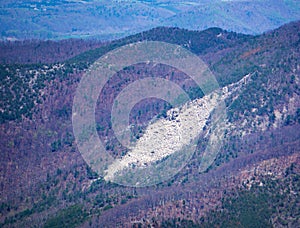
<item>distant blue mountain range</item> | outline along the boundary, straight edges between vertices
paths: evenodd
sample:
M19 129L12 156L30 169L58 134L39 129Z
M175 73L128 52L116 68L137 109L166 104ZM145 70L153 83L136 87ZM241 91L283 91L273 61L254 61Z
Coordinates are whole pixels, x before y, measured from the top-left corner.
M141 1L127 0L112 1L90 0L59 0L55 1L45 0L28 0L22 1L14 0L0 1L0 39L4 40L27 39L54 39L77 38L99 38L105 40L117 38L121 37L159 26L168 26L177 27L195 30L201 30L211 27L219 27L231 31L249 34L259 34L277 27L283 24L300 19L300 0L247 0L186 0L188 1L176 0L172 1L168 0Z

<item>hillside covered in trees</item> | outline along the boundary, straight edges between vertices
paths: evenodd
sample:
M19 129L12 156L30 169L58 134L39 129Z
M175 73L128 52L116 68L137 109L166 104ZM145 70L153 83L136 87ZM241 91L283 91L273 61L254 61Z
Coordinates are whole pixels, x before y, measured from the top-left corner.
M160 27L121 39L105 43L87 40L35 41L1 43L0 66L1 87L0 114L1 181L0 186L0 227L114 227L118 226L133 227L220 227L299 227L300 147L300 60L300 22L293 22L277 29L257 36L245 35L214 28L201 31L191 31L183 29ZM204 129L193 156L187 165L175 176L169 180L156 185L143 188L131 188L105 181L86 164L77 148L72 126L72 107L76 89L82 77L91 65L104 54L123 45L145 40L152 41L162 41L180 45L197 55L208 65L221 87L238 88L225 100L227 117L225 123L227 127L223 144L215 160L206 172L201 173L198 168L208 140L204 136L209 133L209 129ZM171 80L183 88L192 99L201 99L204 93L183 73L176 69L161 64L139 63L123 69L114 75L100 92L96 110L97 132L107 151L114 157L123 156L126 151L118 141L113 132L110 115L114 100L125 87L139 79L154 77ZM171 105L159 99L148 99L137 104L131 111L130 122L134 127L132 131L137 139L142 136L146 127L155 116L165 117ZM248 74L252 76L238 87L233 87L239 82L243 81Z

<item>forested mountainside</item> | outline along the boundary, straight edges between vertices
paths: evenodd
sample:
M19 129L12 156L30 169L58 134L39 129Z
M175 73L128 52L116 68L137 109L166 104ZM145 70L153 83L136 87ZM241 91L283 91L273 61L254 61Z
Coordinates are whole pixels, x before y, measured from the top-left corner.
M46 40L48 41L35 40L13 41L1 41L0 44L1 51L0 56L0 62L3 64L23 64L52 63L56 63L64 61L81 53L85 51L99 47L103 44L100 41L92 40L89 41L77 39L67 39L69 40L56 41Z
M50 227L111 227L122 226L131 227L148 226L161 227L234 226L238 227L299 226L299 195L300 103L299 74L300 22L293 22L268 33L257 36L244 35L213 28L202 31L191 31L175 28L158 28L122 39L103 44L86 41L63 41L59 43L41 43L40 55L34 55L35 43L31 45L17 43L18 50L29 50L30 56L11 48L11 52L2 44L6 54L2 54L1 74L0 139L1 147L0 222L3 227L39 226ZM125 187L105 181L90 169L77 149L72 128L72 105L76 89L83 74L94 61L107 52L123 45L144 40L162 41L181 45L199 56L209 67L221 86L233 91L225 101L227 113L225 139L217 157L206 173L199 173L198 167L207 142L205 136L210 129L205 129L200 137L197 149L190 162L174 177L166 182L144 188ZM201 99L204 93L184 74L176 69L161 64L141 63L123 69L112 77L99 95L96 117L98 135L112 156L119 157L125 152L114 135L111 125L110 114L114 100L121 90L138 79L155 76L173 81L185 89L192 99ZM161 100L148 99L133 108L130 118L135 138L141 137L150 120L158 114L163 119L170 106ZM51 53L53 45L67 50L61 50L57 61L43 52ZM68 53L73 47L72 42L78 45L74 56Z

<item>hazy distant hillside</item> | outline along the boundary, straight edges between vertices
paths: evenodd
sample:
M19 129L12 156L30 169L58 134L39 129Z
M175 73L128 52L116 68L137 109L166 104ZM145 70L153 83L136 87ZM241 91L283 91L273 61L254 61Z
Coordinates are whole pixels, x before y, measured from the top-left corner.
M149 1L107 1L85 0L79 1L73 0L67 1L63 0L53 1L45 1L30 0L22 1L10 0L0 2L0 21L1 25L0 32L0 38L9 40L35 38L48 39L79 38L96 37L102 39L111 39L128 35L159 26L177 26L182 28L202 30L211 27L218 27L232 31L252 34L256 34L273 29L285 23L300 19L300 2L296 0L267 0L263 1L257 0L252 1L226 0L215 0L167 1L163 0Z
M33 64L12 64L13 59L19 60L17 50L10 55L10 64L0 64L1 89L0 116L0 181L0 227L115 227L119 226L136 227L142 226L165 227L211 227L224 225L228 227L283 227L299 227L300 189L300 78L300 38L299 33L300 21L283 26L260 36L244 35L213 28L202 31L190 31L182 29L161 27L95 47L84 41L42 42L38 57L30 56ZM107 182L92 171L83 159L76 145L71 121L73 99L81 77L95 60L114 48L141 40L156 40L179 44L201 57L209 67L224 90L227 117L224 121L227 128L222 147L213 163L205 173L199 172L203 151L207 145L207 137L210 133L209 124L203 128L195 153L189 162L176 176L162 183L145 188L131 188ZM182 72L164 65L142 63L125 68L113 76L100 93L95 115L97 132L108 153L117 157L127 151L117 141L111 126L110 112L115 98L125 87L139 79L155 76L170 80L185 89L192 99L202 99L203 94ZM130 122L133 126L133 136L137 139L143 136L145 127L154 116L166 117L166 111L171 107L161 100L150 99L135 105L130 114ZM67 48L56 53L63 59L70 57L71 44L76 45L78 55L67 60L55 62L48 55L44 59L41 53L49 51L54 47ZM30 43L20 51L21 56L28 47L32 52L39 43Z
M249 1L229 0L225 0L221 1L213 1L209 4L203 3L184 12L181 12L167 19L166 24L167 25L197 30L201 30L210 27L219 27L227 30L250 34L258 34L275 28L287 22L299 19L300 7L299 1L268 0L264 1L258 0ZM203 2L202 0L197 2Z

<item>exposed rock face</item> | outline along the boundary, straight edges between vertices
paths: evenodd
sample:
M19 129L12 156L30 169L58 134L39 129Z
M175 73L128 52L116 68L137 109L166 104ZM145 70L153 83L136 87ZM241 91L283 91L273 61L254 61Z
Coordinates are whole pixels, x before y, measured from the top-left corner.
M134 148L121 159L117 160L109 166L105 179L108 180L112 180L114 176L117 172L129 167L142 167L154 162L156 162L163 159L177 151L181 150L183 146L187 145L197 137L202 130L206 123L212 110L215 108L218 103L218 95L215 93L185 104L182 108L173 108L167 112L167 117L163 119L160 119L149 125L146 129L144 134L137 142Z
M213 111L222 102L236 91L242 86L247 83L252 74L248 74L243 79L238 82L225 87L222 89L222 93L216 91L201 98L185 103L182 107L170 109L167 113L167 117L165 118L154 121L147 127L142 137L138 139L135 145L126 155L112 163L105 172L106 173L104 179L113 181L116 176L121 174L125 170L131 169L144 168L150 165L161 161L176 152L185 153L183 149L197 139L210 118ZM214 126L213 133L209 134L210 140L209 145L218 144L222 135L222 130L216 130L216 128L223 128L224 131L225 124L215 123L220 126ZM204 153L203 162L207 163L199 169L207 169L209 162L215 160L211 150Z

